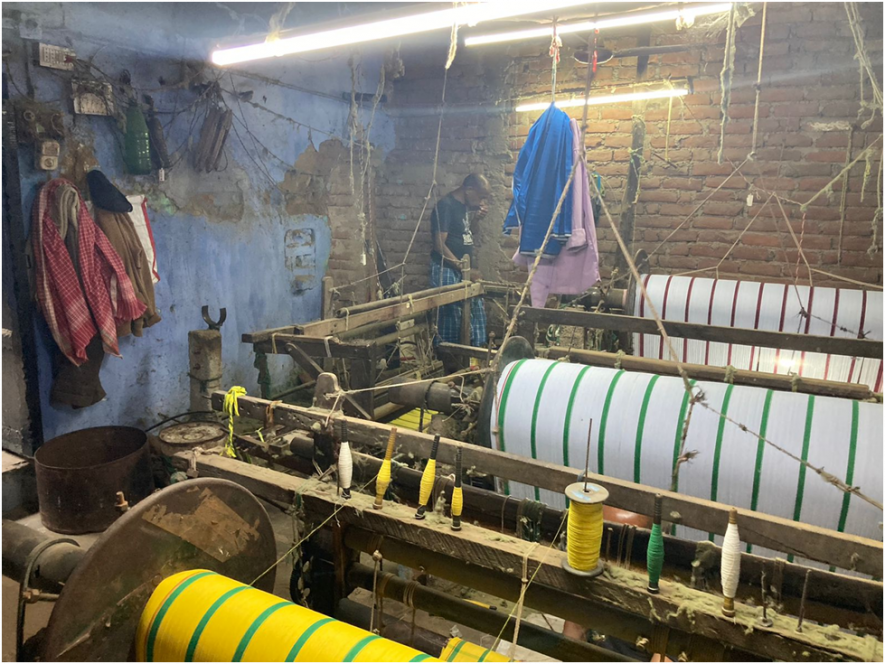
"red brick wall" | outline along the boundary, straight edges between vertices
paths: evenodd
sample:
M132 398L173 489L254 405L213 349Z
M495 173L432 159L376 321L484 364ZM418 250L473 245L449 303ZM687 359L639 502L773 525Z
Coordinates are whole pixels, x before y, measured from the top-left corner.
M844 167L850 124L853 128L852 159L878 140L863 198L864 159L849 172L844 224L840 222L841 180L833 186L833 195L819 197L804 215L803 249L812 267L864 282L882 284L882 221L878 218L875 244L872 225L877 206L876 178L881 157L882 113L866 128L859 127L860 87L854 44L842 3L805 4L769 3L756 157L717 191L713 192L751 150L762 7L738 29L733 88L727 122L723 165L716 162L720 142L719 77L723 59L724 31L693 51L650 57L646 81L694 76L694 94L673 101L667 147L668 101L649 101L644 113L647 130L631 248L651 251L707 197L705 205L650 258L653 271L673 274L718 265L772 192L797 203L805 203ZM437 180L440 194L452 189L472 170L482 172L493 182L494 198L490 216L477 228L478 261L485 278L523 280L525 274L509 262L516 243L501 234L501 223L509 205L511 178L518 151L538 113L512 113L510 101L550 94L551 75L547 44L534 41L527 44L460 49L448 76ZM404 53L406 76L397 81L388 110L395 118L397 142L379 174L376 187L379 232L390 264L401 262L431 182L444 54ZM772 281L792 280L798 256L778 206L772 200L720 266L719 276ZM630 103L589 107L587 145L592 168L604 178L605 201L616 222L620 215L630 155L633 108ZM864 38L882 84L882 4L862 3ZM428 208L407 265L408 287L425 286L430 245ZM603 87L629 85L636 77L636 58L621 58L601 65L596 76L597 95L607 92ZM587 68L575 62L567 40L557 76L560 96L582 93ZM705 40L699 29L678 32L671 24L652 27L652 46ZM603 273L607 275L615 264L616 246L606 220L601 219L599 236ZM601 42L615 51L638 45L635 27ZM784 205L797 235L801 234L803 215L795 203ZM839 283L815 273L815 284ZM568 109L579 119L583 109Z

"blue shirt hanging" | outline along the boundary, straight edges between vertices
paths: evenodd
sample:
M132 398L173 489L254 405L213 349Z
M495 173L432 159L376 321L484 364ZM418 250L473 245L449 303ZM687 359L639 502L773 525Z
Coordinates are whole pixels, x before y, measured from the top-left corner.
M513 202L504 223L504 232L509 234L514 227L521 226L519 253L534 256L541 247L552 217L569 177L573 164L573 138L568 114L551 104L530 129L527 139L520 152L513 176ZM558 256L564 242L570 237L572 228L572 193L570 188L555 222L551 238L542 252L544 256Z

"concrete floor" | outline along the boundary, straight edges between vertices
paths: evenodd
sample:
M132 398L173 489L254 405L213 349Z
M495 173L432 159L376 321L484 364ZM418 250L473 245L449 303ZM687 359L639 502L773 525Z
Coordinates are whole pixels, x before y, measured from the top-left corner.
M4 576L2 582L2 661L15 661L15 631L19 583ZM445 635L456 635L485 647L492 646L495 637L476 631L469 626L454 623L421 611L416 611L416 626ZM279 557L285 554L292 545L293 525L291 516L272 505L265 503L274 530ZM28 638L47 625L52 608L52 603L38 603L27 606L24 637ZM287 557L277 566L274 593L285 599L290 599L288 589L292 565ZM561 631L562 621L554 617L547 617L525 610L523 620ZM410 622L412 612L404 605L389 600L384 603L385 614ZM474 591L469 592L469 599L490 604L496 603L501 611L509 612L512 605ZM445 591L457 597L462 596L462 588L439 579L431 579L431 586ZM518 647L515 658L521 661L557 661ZM41 523L39 514L33 514L17 521L42 532L49 532ZM349 598L370 607L373 603L372 593L359 589ZM82 547L88 548L99 538L101 534L89 534L75 537ZM510 643L502 641L496 651L508 655ZM363 563L369 566L373 564L370 556L365 556Z

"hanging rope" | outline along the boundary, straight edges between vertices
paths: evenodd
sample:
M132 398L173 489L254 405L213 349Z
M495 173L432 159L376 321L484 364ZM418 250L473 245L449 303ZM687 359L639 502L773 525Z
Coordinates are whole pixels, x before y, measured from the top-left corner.
M723 67L720 76L721 101L720 106L721 113L720 144L718 154L718 163L722 164L725 133L728 120L728 110L734 69L736 24L736 11L737 3L732 3L728 19Z
M562 45L562 41L558 33L557 24L554 19L553 28L553 32L549 49L549 54L552 60L552 73L551 96L551 103L555 102L556 96L557 71L560 60L560 53Z
M751 158L755 156L755 152L757 144L761 83L766 26L767 18L767 2L763 3L762 23L760 37L759 55L757 77L755 88L755 100L752 141L751 148L749 155Z

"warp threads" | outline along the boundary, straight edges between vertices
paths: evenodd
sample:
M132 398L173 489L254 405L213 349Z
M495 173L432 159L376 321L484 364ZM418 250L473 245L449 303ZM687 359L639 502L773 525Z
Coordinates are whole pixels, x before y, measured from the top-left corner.
M722 590L724 598L722 613L728 617L735 616L734 600L740 576L740 563L741 557L739 532L737 524L737 510L733 508L729 515L729 521L722 546L721 557L721 572Z
M383 508L383 498L391 482L391 463L397 432L396 427L392 427L390 433L384 459L376 479L376 497L372 507L379 510Z
M424 519L427 505L431 497L432 491L436 476L436 461L440 439L440 435L435 435L430 456L421 478L419 493L419 504L415 516L416 519Z

